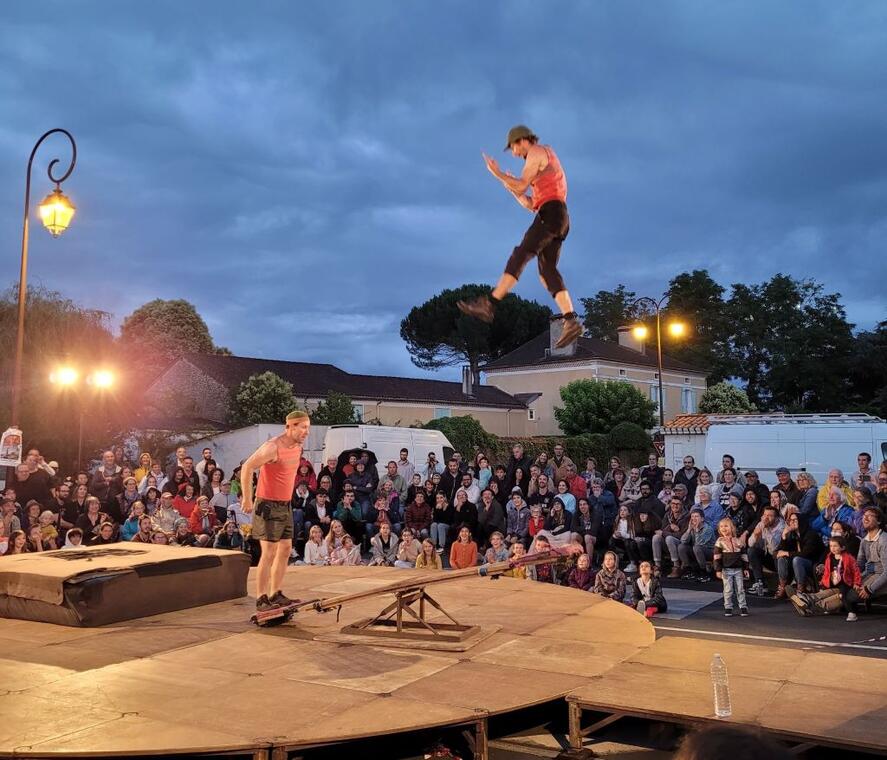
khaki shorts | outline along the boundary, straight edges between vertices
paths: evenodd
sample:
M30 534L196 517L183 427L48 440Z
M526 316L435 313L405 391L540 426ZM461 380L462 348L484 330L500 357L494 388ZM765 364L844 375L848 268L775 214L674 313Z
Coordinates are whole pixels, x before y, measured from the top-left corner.
M260 498L255 501L254 512L252 522L251 537L257 540L273 542L293 539L294 531L292 509L290 502L266 500Z

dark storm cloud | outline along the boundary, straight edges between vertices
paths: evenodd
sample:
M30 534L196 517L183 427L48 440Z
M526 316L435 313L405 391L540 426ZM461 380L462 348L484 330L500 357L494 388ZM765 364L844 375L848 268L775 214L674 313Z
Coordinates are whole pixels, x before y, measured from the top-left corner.
M352 371L414 373L398 335L398 323L410 307L446 286L494 279L529 218L483 170L480 150L498 154L509 125L524 120L556 147L568 171L573 228L562 266L576 296L624 283L640 293L660 294L671 275L704 266L722 283L761 280L780 270L815 278L843 294L851 319L866 328L885 316L883 242L887 233L887 66L885 60L887 9L882 3L856 3L851 14L830 3L436 3L47 3L6 5L0 35L0 230L8 281L16 276L23 167L33 141L46 127L66 125L78 139L81 161L66 186L80 209L74 227L58 242L34 235L32 278L120 318L151 297L188 297L205 317L216 340L239 354L332 362ZM547 297L533 275L524 278L518 292L544 301ZM54 142L41 151L41 168L58 146ZM38 174L35 196L49 190Z

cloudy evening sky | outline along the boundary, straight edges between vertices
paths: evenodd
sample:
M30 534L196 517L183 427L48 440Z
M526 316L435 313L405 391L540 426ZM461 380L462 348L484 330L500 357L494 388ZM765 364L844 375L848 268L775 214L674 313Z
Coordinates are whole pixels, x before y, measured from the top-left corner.
M531 217L486 173L479 152L492 152L513 172L521 166L501 151L508 127L523 121L557 149L569 177L572 228L561 259L566 280L577 298L623 282L640 294L661 294L669 278L681 271L706 267L720 283L758 282L779 271L812 277L841 294L851 320L864 329L885 318L887 214L887 2L520 2L234 2L227 0L176 2L32 2L9 0L0 16L0 246L5 287L17 280L25 164L34 141L47 129L63 125L78 139L79 164L64 188L80 210L70 230L57 241L34 228L30 279L114 315L115 322L154 297L189 299L206 319L215 340L240 355L327 362L358 373L423 375L411 364L397 330L409 308L448 286L494 280ZM50 158L68 156L62 140L45 144L36 161L34 202L51 189L44 172ZM532 269L516 292L548 303Z

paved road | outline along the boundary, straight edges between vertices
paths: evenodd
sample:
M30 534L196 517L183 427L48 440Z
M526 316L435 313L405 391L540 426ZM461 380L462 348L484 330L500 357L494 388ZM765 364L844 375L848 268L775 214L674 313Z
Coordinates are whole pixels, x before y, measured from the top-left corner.
M798 615L790 602L748 595L750 617L723 617L723 603L719 593L720 583L697 584L670 581L665 584L665 596L669 600L669 590L678 600L678 607L686 609L702 607L679 620L653 618L658 635L702 636L752 644L756 643L809 649L820 648L842 654L887 658L887 613L860 615L857 623L847 623L843 614L805 618Z

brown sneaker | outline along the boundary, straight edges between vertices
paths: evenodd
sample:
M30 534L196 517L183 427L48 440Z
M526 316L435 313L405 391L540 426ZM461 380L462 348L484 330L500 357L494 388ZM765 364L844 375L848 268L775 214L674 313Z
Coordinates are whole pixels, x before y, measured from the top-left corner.
M564 348L575 342L581 335L583 331L583 327L577 318L565 319L562 333L554 347L558 349Z
M494 318L494 307L490 298L486 295L482 295L470 301L458 301L457 306L462 313L468 316L473 317L488 323L492 323Z
M682 574L682 569L680 564L675 564L672 568L670 572L667 577L672 579L676 579L681 578Z

